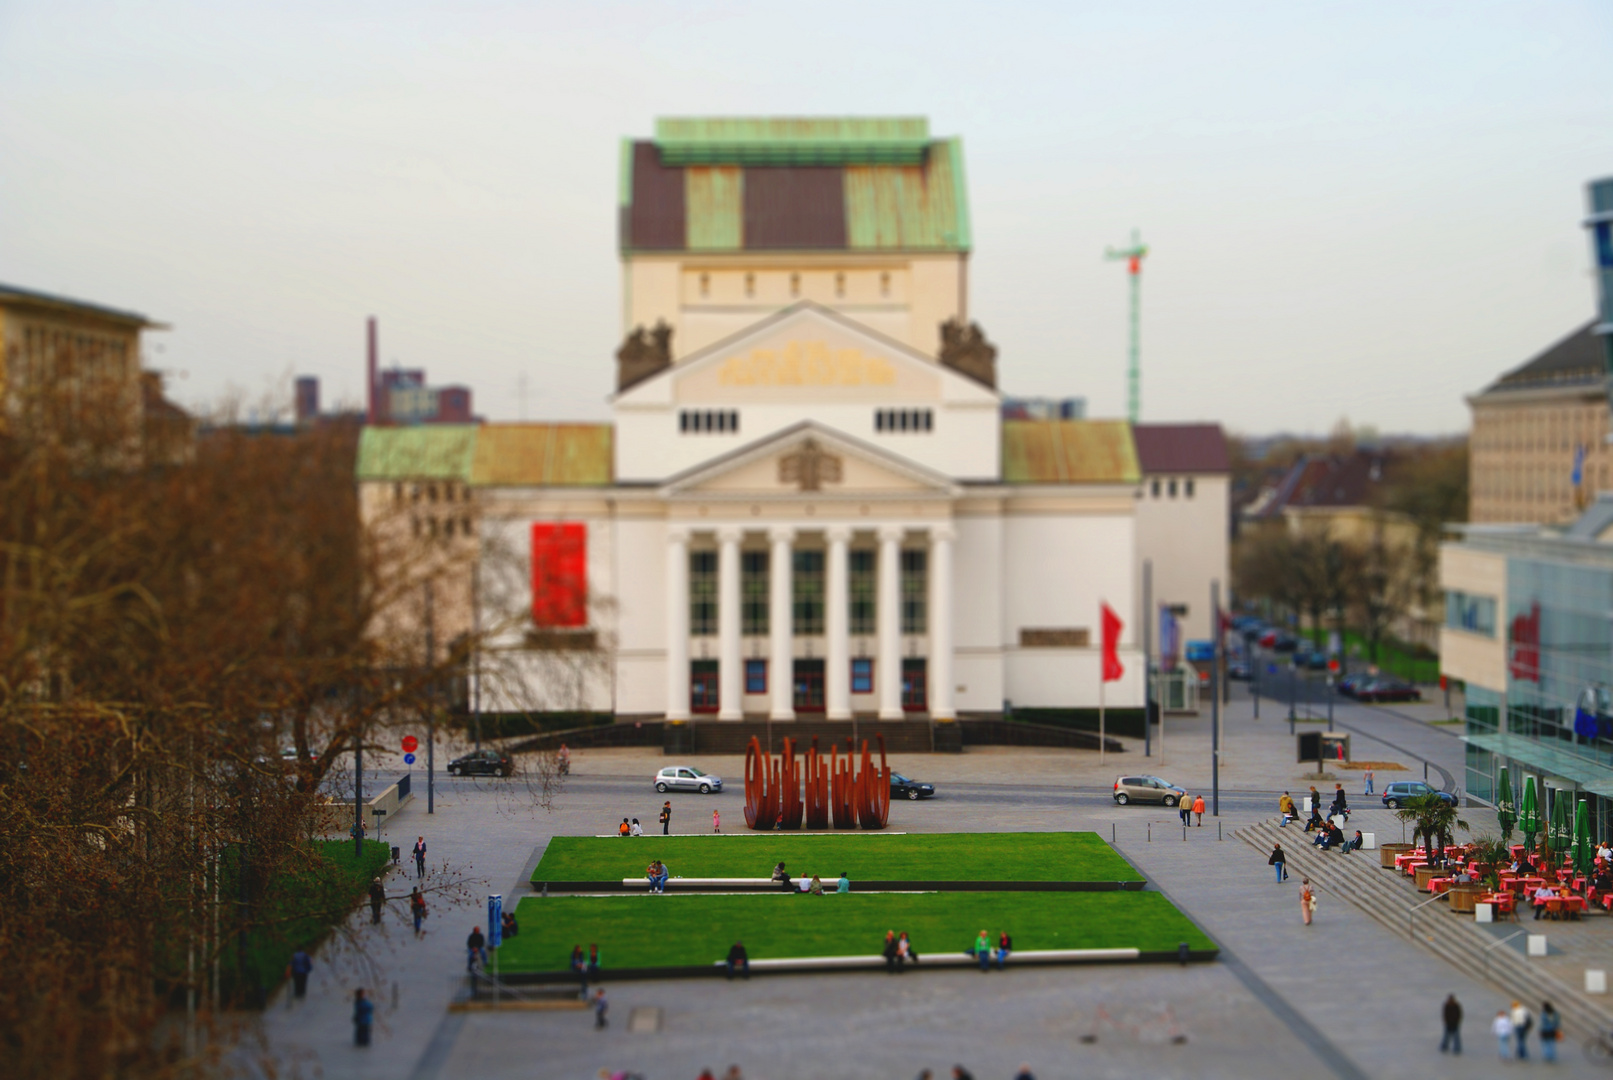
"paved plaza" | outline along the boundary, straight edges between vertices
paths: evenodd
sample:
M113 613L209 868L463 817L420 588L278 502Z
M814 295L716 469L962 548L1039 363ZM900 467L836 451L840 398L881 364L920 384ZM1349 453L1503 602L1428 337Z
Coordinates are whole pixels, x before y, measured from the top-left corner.
M911 1077L927 1066L944 1078L956 1061L980 1077L1009 1077L1022 1060L1040 1077L1491 1076L1517 1072L1498 1064L1488 1022L1504 1002L1502 990L1470 980L1340 898L1321 893L1315 926L1300 924L1296 881L1277 886L1262 856L1231 833L1273 813L1277 792L1306 787L1287 724L1267 701L1257 722L1241 688L1226 715L1220 813L1184 836L1173 810L1114 806L1107 789L1120 772L1156 772L1209 796L1208 717L1171 718L1164 765L1142 756L1140 742L1100 764L1096 752L997 747L893 759L893 768L939 785L938 799L892 805L891 828L910 831L1097 830L1224 947L1213 964L940 971L887 975L816 975L607 983L612 1025L596 1033L591 1014L571 1010L449 1013L469 929L483 918L480 907L434 908L424 940L414 940L400 901L373 932L356 916L363 953L320 954L307 1000L294 1008L281 996L261 1020L266 1043L278 1061L324 1077L595 1077L602 1066L661 1080L739 1065L747 1078ZM535 809L509 781L441 781L433 816L419 796L386 825L388 839L405 847L423 833L432 849L428 877L461 876L478 900L491 890L516 900L550 836L606 833L625 815L651 825L660 802L648 779L665 758L645 750L578 751L566 786L550 810ZM1436 705L1377 710L1339 706L1334 723L1355 733L1355 757L1402 762L1408 773L1379 772L1379 786L1395 776L1461 777L1462 745ZM722 796L674 795L673 832L709 831L711 807L721 807L726 830L743 828L742 761L713 757L698 763L731 781ZM1613 919L1595 919L1564 933L1554 963L1613 967ZM374 1046L352 1047L348 999L354 986L370 986L380 1003ZM1453 990L1467 1008L1461 1064L1438 1053L1440 1002ZM1387 811L1366 808L1356 773L1344 771L1356 813L1351 826L1399 840L1400 825ZM1563 1074L1594 1075L1574 1031L1563 1045ZM921 952L963 950L976 927L960 927L957 942L914 942ZM393 895L406 896L412 883L407 865L389 883ZM1475 828L1493 827L1493 815L1474 807L1462 812Z

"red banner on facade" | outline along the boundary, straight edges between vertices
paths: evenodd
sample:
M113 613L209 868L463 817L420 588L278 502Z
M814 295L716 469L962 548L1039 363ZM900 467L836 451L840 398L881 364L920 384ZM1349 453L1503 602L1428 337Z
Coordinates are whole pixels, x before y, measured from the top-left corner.
M580 523L535 523L531 533L532 571L532 615L536 626L556 628L582 627L587 625L587 525Z
M1509 665L1511 676L1514 680L1540 682L1540 608L1538 602L1532 604L1529 614L1514 616L1511 625L1511 653Z

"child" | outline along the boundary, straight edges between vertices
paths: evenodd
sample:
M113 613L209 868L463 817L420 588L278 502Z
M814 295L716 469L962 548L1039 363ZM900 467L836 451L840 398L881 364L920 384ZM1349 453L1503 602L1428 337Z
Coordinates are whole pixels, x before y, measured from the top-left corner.
M720 833L720 811L716 809L713 809L712 817L714 833Z

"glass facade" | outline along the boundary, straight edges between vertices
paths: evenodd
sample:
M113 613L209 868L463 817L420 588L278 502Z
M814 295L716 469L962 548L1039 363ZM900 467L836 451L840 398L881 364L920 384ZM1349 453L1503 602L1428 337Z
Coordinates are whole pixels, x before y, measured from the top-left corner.
M825 563L823 551L797 550L793 554L793 634L797 636L821 636L824 632L825 594Z
M1613 574L1607 567L1516 557L1508 560L1506 640L1507 682L1506 732L1555 744L1555 748L1606 766L1613 766L1613 720L1601 706L1613 684Z
M690 635L695 636L716 636L718 628L717 578L718 554L713 551L694 551L689 554L689 577Z
M742 634L750 636L766 636L769 632L769 553L765 551L749 551L741 553L741 594Z
M900 560L901 633L912 635L926 634L927 630L927 552L923 550L902 550Z
M850 633L854 635L871 635L876 633L876 552L869 550L851 550L849 554L849 585Z

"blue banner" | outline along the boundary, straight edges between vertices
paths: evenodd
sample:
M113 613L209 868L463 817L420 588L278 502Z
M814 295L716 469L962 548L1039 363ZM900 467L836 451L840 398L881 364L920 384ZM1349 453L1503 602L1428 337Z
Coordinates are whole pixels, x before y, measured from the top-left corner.
M501 943L502 935L502 894L490 894L487 901L488 921L488 931L487 938L489 948L497 949Z

